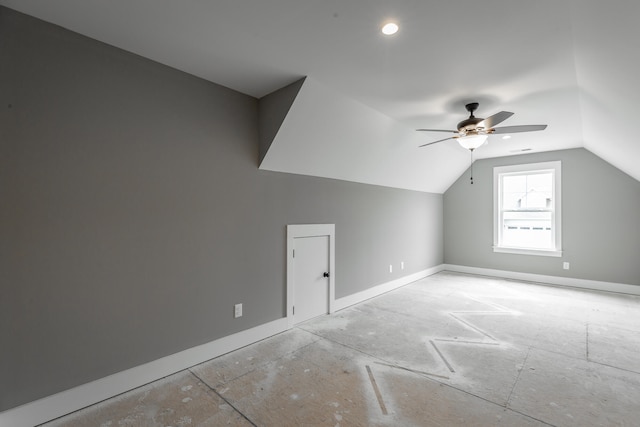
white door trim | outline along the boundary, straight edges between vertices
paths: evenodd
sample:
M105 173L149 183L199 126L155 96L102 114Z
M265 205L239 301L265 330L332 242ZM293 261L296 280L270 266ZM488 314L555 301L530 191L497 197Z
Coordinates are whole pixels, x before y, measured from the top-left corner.
M335 224L303 224L301 225L287 225L287 296L286 300L287 312L286 311L287 324L289 329L294 326L293 311L294 261L293 257L294 241L295 238L322 236L329 236L329 313L333 313L335 309Z

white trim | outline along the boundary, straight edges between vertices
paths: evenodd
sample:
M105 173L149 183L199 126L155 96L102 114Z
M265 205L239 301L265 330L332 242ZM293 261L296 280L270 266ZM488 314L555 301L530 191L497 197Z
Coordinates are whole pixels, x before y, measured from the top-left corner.
M337 299L335 305L337 310L341 310L348 307L396 289L444 270L444 265L439 265L401 278L372 287L360 292Z
M293 312L294 294L293 296L294 278L294 258L293 251L295 238L322 236L329 236L329 303L328 312L332 314L335 310L335 224L302 224L300 225L287 225L287 276L286 280L287 286L287 296L286 301L287 309L286 316L288 328L292 328L295 324Z
M592 290L627 294L640 296L640 285L635 285L591 280L575 278L543 275L537 274L482 268L448 264L444 264L442 269L448 271L473 274L511 279L568 287Z
M562 257L562 251L545 250L522 248L518 248L494 246L492 250L496 253L505 253L527 255L545 256L556 257Z
M23 427L28 427L43 423L70 413L183 370L224 354L287 330L287 323L285 317L271 322L212 341L153 361L73 388L5 411L0 413L0 426Z

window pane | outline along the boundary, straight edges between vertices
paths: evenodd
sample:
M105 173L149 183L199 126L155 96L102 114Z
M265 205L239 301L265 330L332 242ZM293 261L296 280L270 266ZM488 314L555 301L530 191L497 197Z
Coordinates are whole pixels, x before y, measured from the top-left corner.
M519 209L521 201L522 195L526 193L527 185L527 180L525 175L516 175L514 176L504 176L502 189L503 191L503 209L512 210Z
M546 249L553 248L552 219L552 212L505 212L503 218L503 223L502 244L506 246L526 248Z
M527 188L523 204L529 209L547 209L551 207L552 193L552 173L545 173L529 175L526 176L527 182Z
M532 209L550 209L552 206L552 199L553 177L551 172L546 173L514 175L504 176L502 186L503 198L502 209L507 210Z

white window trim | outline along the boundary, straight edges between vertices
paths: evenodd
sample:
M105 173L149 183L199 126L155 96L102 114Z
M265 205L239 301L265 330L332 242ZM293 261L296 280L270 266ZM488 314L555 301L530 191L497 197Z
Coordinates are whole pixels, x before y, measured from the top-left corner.
M558 257L562 257L561 224L561 186L561 161L552 161L550 162L545 162L494 167L493 193L494 205L494 234L493 251L499 253L505 253L544 256ZM555 250L512 247L499 245L500 240L501 220L500 216L501 196L499 186L500 175L516 173L520 174L532 171L540 171L542 170L549 170L554 171L554 193L553 197L554 209L554 226Z

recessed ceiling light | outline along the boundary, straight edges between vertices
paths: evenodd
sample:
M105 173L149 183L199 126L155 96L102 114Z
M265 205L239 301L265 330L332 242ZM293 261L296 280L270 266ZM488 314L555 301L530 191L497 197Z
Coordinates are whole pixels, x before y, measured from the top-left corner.
M501 138L504 140L507 140L511 138L511 136L509 135L505 135Z
M393 22L389 22L383 26L381 30L383 34L387 35L391 35L395 34L398 30L399 28L397 24Z

